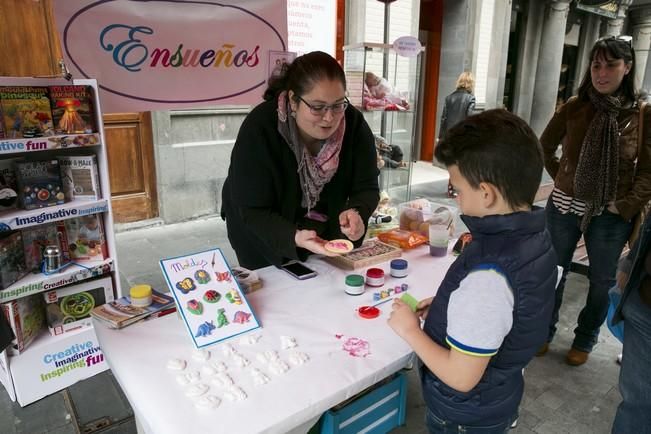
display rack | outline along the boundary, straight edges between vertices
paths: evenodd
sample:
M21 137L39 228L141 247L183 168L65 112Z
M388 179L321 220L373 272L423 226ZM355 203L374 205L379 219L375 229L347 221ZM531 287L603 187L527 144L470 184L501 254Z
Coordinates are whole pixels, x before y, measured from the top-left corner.
M415 134L418 99L418 84L420 77L420 54L408 57L400 55L391 44L370 43L366 42L344 46L344 70L346 75L348 96L352 104L362 111L366 120L374 134L382 136L391 145L398 146L402 152L402 160L404 164L398 167L391 167L387 162L380 170L380 189L386 191L394 205L410 200L410 186L412 165L415 160ZM364 83L368 72L385 80L379 87L388 86L390 93L388 97L378 98L371 88Z
M57 222L94 213L101 218L108 255L104 260L90 261L77 265L71 265L54 274L31 273L4 289L0 291L0 303L6 303L23 297L64 287L70 287L84 281L100 276L111 276L116 298L122 296L116 258L116 249L111 202L108 162L97 81L90 79L67 81L63 79L25 78L1 77L0 86L63 86L72 84L90 86L93 90L92 103L97 132L81 134L67 134L44 137L13 139L0 139L0 160L25 156L37 153L44 159L76 154L82 147L85 155L92 154L96 157L101 195L100 199L91 201L73 200L60 205L29 210L17 209L0 212L0 232L18 230L37 225ZM12 400L16 400L23 406L89 377L108 369L92 326L54 336L44 329L36 339L18 355L8 355L6 350L0 353L0 379Z

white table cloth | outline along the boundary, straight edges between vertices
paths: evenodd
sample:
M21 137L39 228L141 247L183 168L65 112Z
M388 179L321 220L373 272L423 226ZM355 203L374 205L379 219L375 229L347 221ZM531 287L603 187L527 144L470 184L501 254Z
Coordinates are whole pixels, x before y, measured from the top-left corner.
M263 328L208 347L212 357L205 363L192 359L193 345L181 320L176 314L133 325L121 330L112 330L96 324L95 328L102 349L114 375L124 391L144 431L159 434L227 432L241 433L305 431L326 410L408 365L413 354L409 346L390 329L386 323L391 307L390 301L380 306L381 316L373 320L361 319L356 313L356 307L373 304L371 288L358 297L344 293L344 277L351 272L337 269L316 257L307 263L319 273L316 278L303 281L296 280L281 270L271 267L258 270L265 287L247 297ZM210 383L210 377L202 376L201 382L210 386L209 394L217 395L222 401L220 406L213 410L198 409L191 398L184 396L184 388L175 379L180 372L167 369L166 364L170 358L182 358L188 362L187 370L200 371L202 364L221 360L229 367L227 372L249 397L245 401L231 402L224 398L224 389ZM454 257L436 258L429 256L427 245L402 254L409 262L409 275L401 280L389 276L389 262L375 265L385 270L387 282L383 288L408 283L409 293L418 299L433 295ZM281 359L289 363L287 355L293 350L308 353L310 359L305 365L292 366L286 374L274 375L255 356L266 350L277 350ZM362 338L370 343L370 354L363 358L351 356L341 348L348 337ZM231 357L222 352L227 343L251 361L251 365L239 369ZM270 383L255 386L250 370L255 366L270 378ZM294 337L299 346L291 350L282 350L280 339L282 335ZM258 343L251 346L241 345L240 338L249 334L260 335Z

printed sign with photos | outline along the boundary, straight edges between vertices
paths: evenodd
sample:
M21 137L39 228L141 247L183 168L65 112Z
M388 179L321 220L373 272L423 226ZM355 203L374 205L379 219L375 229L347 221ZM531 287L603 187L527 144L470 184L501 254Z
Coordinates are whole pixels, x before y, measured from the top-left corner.
M275 78L281 75L283 70L283 67L292 63L296 56L296 52L280 51L274 51L269 51L268 72L268 78Z
M182 256L159 260L162 270L189 333L196 348L204 347L258 328L260 325L224 258L220 248Z

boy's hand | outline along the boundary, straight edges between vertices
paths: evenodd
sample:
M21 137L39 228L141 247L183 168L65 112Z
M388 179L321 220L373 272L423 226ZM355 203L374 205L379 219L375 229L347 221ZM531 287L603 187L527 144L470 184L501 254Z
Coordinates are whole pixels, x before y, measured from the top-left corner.
M413 312L409 306L398 298L395 298L392 307L392 311L387 322L392 329L401 337L407 341L407 336L420 329L420 323L417 314Z
M426 319L429 312L429 308L432 302L434 297L430 297L420 301L417 306L416 314L423 320L425 320Z

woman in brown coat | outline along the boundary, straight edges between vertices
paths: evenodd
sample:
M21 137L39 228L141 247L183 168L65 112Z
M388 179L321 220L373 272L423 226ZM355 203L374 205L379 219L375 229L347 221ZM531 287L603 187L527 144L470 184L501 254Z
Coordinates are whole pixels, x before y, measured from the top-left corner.
M578 94L557 110L541 137L547 171L554 179L554 189L547 203L547 223L558 258L558 263L565 270L556 293L556 303L550 327L548 342L553 340L562 300L566 276L578 241L583 234L590 265L588 274L590 282L586 303L579 315L574 340L566 358L568 365L580 365L585 363L598 338L599 329L606 317L608 305L608 291L615 283L617 261L632 230L632 221L651 196L651 135L646 133L651 126L651 117L645 112L644 121L646 125L642 149L638 156L638 134L639 112L634 84L635 70L635 57L630 37L609 37L597 40L590 54L591 63L583 78ZM563 144L560 160L556 155L558 144ZM542 356L548 349L548 343L538 351Z

